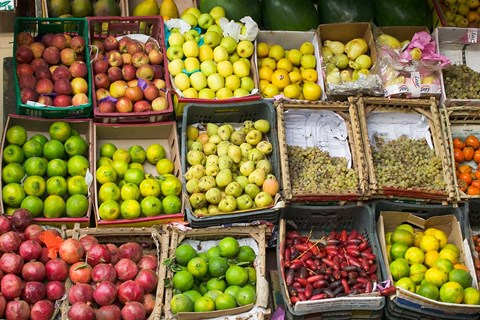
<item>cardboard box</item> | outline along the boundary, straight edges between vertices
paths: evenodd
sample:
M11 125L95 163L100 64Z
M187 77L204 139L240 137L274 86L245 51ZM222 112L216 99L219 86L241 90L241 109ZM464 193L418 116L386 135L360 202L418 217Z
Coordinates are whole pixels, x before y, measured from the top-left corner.
M8 143L6 140L6 133L9 128L16 125L20 125L24 127L27 133L27 139L29 139L36 134L41 134L50 139L49 132L49 128L52 123L56 121L63 121L69 123L89 145L86 157L89 161L89 172L87 172L87 177L92 175L94 168L92 143L93 139L92 132L92 123L91 119L79 119L59 120L34 118L10 114L7 119L2 138L0 156L3 160L3 149ZM93 189L92 185L89 185L89 194L88 198L89 202L89 208L85 217L77 218L67 217L65 216L57 218L47 218L42 216L34 218L34 223L59 227L63 225L72 228L75 223L79 223L85 227L89 225L93 195ZM0 201L0 213L5 214L7 209L4 205L3 201ZM0 189L3 189L4 184L2 179L0 182Z
M317 84L319 84L322 89L322 95L320 100L326 100L322 69L319 38L317 32L313 31L283 31L261 30L258 34L255 43L255 48L260 41L272 45L277 44L282 46L286 50L295 49L299 49L302 43L307 42L311 42L314 47L314 54L317 62L316 65L316 69L318 76ZM260 66L258 57L255 54L255 63L257 67L256 72L257 79L259 78L258 74L258 70ZM302 100L294 100L298 102Z
M480 35L480 29L466 28L443 27L435 29L432 36L436 39L437 48L439 53L449 58L452 65L465 65L477 72L480 72L480 40L478 39ZM476 106L480 105L480 99L459 99L448 97L445 91L445 86L443 72L441 79L442 89L442 95L440 100L446 107L455 106Z
M379 240L383 257L383 266L382 271L390 281L394 281L390 270L387 255L385 233L393 230L400 224L407 223L413 226L415 230L424 230L428 228L436 228L445 232L448 236L448 243L452 243L458 247L460 251L458 260L466 265L470 272L474 271L474 267L471 259L470 252L464 247L460 223L454 215L432 216L426 220L408 212L386 211L382 211L377 222L377 233ZM396 287L396 294L392 299L397 299L407 301L418 308L419 310L424 309L431 311L436 312L440 315L454 314L455 316L472 315L477 314L480 310L480 306L476 305L471 305L447 303L433 300L411 292L402 288ZM475 274L473 274L472 287L478 286Z
M323 24L319 25L317 31L319 35L320 50L326 40L334 40L339 41L345 44L349 41L356 38L363 38L367 43L369 48L368 53L372 61L372 65L374 64L377 58L377 53L374 39L370 23L358 22L354 23L343 23ZM338 85L329 85L325 77L324 82L324 86L326 91L327 99L335 101L340 100L347 100L348 96L353 95L345 90L335 92L331 89L337 89ZM358 90L354 89L356 94L373 95L368 88L362 87ZM375 83L375 87L378 92L378 95L381 95L381 87L380 78ZM326 68L324 62L322 62L322 68Z
M167 158L174 162L174 170L173 174L180 179L182 175L180 160L179 146L175 122L166 122L164 123L135 125L131 124L118 125L94 123L93 132L95 138L93 147L95 156L95 173L97 169L96 163L99 156L99 151L102 144L108 142L115 144L119 148L123 148L127 150L131 145L140 145L145 149L150 145L154 143L160 143L165 149ZM142 217L130 220L123 219L119 219L112 221L107 221L100 218L98 209L100 205L98 197L99 186L96 182L96 173L95 176L95 201L94 206L96 226L100 228L111 227L147 227L172 222L184 221L183 211L184 209L183 198L181 194L178 196L182 201L182 208L180 212L173 214L162 214L158 216L150 217ZM146 174L158 175L155 166L146 161L143 165Z

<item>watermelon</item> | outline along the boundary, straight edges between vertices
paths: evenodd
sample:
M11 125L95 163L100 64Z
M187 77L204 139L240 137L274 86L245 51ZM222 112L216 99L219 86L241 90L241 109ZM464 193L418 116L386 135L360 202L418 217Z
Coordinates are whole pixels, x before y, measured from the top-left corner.
M280 30L305 31L318 28L319 22L319 18L313 0L262 0L263 10L263 21L266 30Z
M431 29L433 23L432 12L426 0L372 0L376 21L379 26L425 26Z
M203 13L208 13L213 7L218 6L223 7L226 13L227 19L237 21L246 16L250 16L260 26L262 22L262 8L259 0L200 0L199 6L199 10Z
M319 0L318 7L317 6L320 22L321 24L328 23L358 22L370 22L374 20L374 12L371 0Z

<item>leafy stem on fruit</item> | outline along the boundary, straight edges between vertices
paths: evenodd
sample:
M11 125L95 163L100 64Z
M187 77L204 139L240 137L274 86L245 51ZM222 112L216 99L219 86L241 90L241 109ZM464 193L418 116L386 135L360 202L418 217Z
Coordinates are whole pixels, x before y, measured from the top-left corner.
M175 260L175 256L171 258L164 259L163 264L173 272L178 272L182 270L182 268L177 264L176 264Z

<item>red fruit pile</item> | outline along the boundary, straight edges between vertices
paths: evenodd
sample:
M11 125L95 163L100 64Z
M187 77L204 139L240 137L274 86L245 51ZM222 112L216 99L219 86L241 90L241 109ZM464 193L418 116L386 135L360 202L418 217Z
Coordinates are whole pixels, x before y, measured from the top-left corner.
M160 111L168 108L165 92L164 70L164 55L162 50L155 41L149 40L145 44L125 36L119 40L111 35L102 41L96 40L91 44L98 49L92 54L93 79L98 111L104 113L121 112L119 113L137 112Z
M81 35L73 36L61 33L54 34L50 33L43 35L42 39L36 40L29 32L20 32L16 37L17 48L15 53L18 83L21 93L21 103L29 101L38 102L50 106L62 107L83 105L89 103L88 70L84 56L86 45L85 39Z
M88 235L78 239L68 239L63 242L59 250L60 258L70 264L68 273L73 285L68 291L67 298L70 305L68 316L70 320L97 320L112 319L135 320L144 319L152 313L155 302L155 290L159 281L156 273L157 265L157 257L153 255L144 255L142 246L138 243L130 242L123 244L119 247L113 244L101 244L94 236Z
M340 232L332 231L328 236L325 243L320 241L313 242L306 236L302 236L296 231L288 231L285 242L284 259L284 268L285 282L288 288L291 303L294 304L299 301L317 300L371 292L373 288L373 283L377 281L375 256L367 239L355 230L349 233L344 230Z
M49 258L44 236L45 230L40 226L32 223L31 213L23 209L17 209L10 219L4 216L0 216L0 294L0 318L9 320L18 319L48 320L52 317L54 310L54 302L64 296L65 292L64 282L68 275L68 265L62 260ZM50 229L49 233L52 237L61 236L58 232Z

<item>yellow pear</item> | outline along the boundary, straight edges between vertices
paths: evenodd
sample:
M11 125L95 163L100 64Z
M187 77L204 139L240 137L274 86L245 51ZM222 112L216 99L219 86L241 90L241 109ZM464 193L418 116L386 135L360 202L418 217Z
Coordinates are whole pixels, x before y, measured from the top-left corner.
M138 4L134 9L132 15L135 16L152 16L157 14L159 10L159 8L158 3L154 0L144 0Z
M160 6L159 15L165 18L178 18L179 16L178 8L173 0L163 0Z

